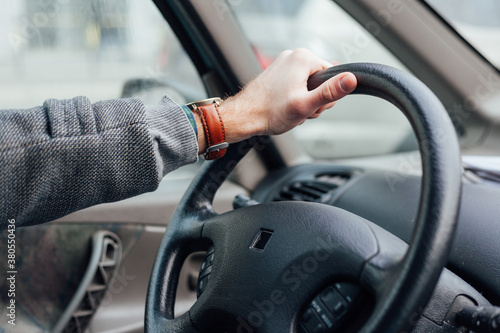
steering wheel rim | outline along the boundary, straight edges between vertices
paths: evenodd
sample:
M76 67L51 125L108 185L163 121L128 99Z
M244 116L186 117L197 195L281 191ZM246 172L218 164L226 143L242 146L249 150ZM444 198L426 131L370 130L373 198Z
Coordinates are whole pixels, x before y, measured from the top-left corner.
M312 90L334 75L344 72L352 72L357 78L358 84L353 94L371 95L387 100L399 108L409 120L418 140L423 170L421 196L416 222L408 251L402 256L400 243L387 233L366 221L358 222L351 216L330 209L323 214L341 216L338 223L345 223L367 237L370 232L374 236L374 249L364 251L352 242L356 239L346 235L345 246L356 253L357 258L364 258L360 267L359 282L366 288L374 292L377 300L375 310L361 330L366 333L385 332L397 332L410 329L425 306L447 260L456 227L461 190L461 167L458 141L452 124L438 98L418 79L402 71L385 65L365 63L356 63L336 66L312 75L308 82L308 88ZM212 208L213 199L217 190L242 157L253 147L261 142L262 138L253 138L230 147L225 158L207 163L197 175L185 194L171 220L158 252L151 276L146 305L145 327L147 331L190 332L205 331L201 323L212 315L217 304L222 304L219 300L211 301L203 294L190 311L178 318L174 318L175 296L180 270L185 259L192 252L207 249L219 233L225 236L217 240L220 244L232 243L230 239L237 234L226 235L223 226L234 229L234 218L242 219L256 211L271 216L282 209L270 204L239 213L235 210L229 214L217 215ZM314 207L310 209L301 204L288 203L287 208L294 212L287 218L292 219L303 210L312 215L324 208ZM294 321L282 328L273 328L273 332L295 332L296 318L290 318L284 310L281 317ZM264 325L254 331L265 332L268 326ZM364 231L363 223L368 226L369 231ZM230 256L230 251L225 251L224 256ZM219 286L218 293L225 291Z

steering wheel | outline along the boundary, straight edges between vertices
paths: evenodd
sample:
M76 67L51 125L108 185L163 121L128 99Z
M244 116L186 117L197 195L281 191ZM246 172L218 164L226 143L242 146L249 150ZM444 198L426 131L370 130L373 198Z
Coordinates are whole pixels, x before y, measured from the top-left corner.
M357 78L358 84L353 94L372 95L387 100L399 108L409 120L418 140L423 170L421 194L416 223L409 246L393 235L363 218L338 208L320 204L301 202L281 202L265 203L238 209L219 215L212 210L212 202L217 190L241 158L250 150L257 139L250 140L231 146L225 158L206 163L193 181L174 213L159 249L150 280L146 308L145 327L148 332L298 332L301 314L316 296L335 281L348 281L360 287L373 298L374 310L359 331L369 333L401 332L410 330L423 310L447 261L455 230L461 190L461 165L457 138L451 122L438 98L419 80L402 71L380 64L356 63L336 66L311 75L308 82L309 90L318 87L322 82L342 72L352 72ZM174 304L180 270L186 257L195 251L206 250L213 247L211 271L202 294L187 313L174 319Z

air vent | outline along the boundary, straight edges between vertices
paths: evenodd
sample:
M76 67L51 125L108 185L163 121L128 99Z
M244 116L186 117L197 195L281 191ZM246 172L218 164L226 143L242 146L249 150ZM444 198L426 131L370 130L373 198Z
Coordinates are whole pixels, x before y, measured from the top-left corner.
M349 174L341 174L337 173L333 174L327 173L316 175L314 180L296 181L285 186L283 188L275 197L273 201L303 201L323 203L328 202L332 197L336 189L344 184L349 180L350 176Z
M331 196L331 192L339 186L334 184L326 182L312 181L298 181L284 187L274 199L273 201L299 201L318 202L322 203L328 201Z
M334 184L338 186L338 187L341 186L347 182L351 177L351 175L346 173L347 174L333 173L324 173L316 175L315 179L318 181Z

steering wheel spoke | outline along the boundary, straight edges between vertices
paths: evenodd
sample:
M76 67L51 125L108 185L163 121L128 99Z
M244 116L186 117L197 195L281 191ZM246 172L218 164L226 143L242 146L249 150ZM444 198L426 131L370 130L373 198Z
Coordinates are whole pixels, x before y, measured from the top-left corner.
M408 246L405 242L377 225L368 221L369 225L374 234L374 236L377 240L378 250L375 255L368 259L360 275L360 284L378 300L383 298L389 289L393 289L393 281L400 273L401 268L403 264Z

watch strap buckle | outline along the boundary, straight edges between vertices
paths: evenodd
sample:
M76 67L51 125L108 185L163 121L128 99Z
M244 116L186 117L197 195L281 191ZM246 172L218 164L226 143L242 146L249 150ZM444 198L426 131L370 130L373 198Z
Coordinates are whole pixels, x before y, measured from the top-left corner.
M225 142L221 142L223 143L216 144L211 146L207 148L203 154L204 158L207 159L210 153L215 153L219 152L224 149L226 149L229 147L229 143Z

